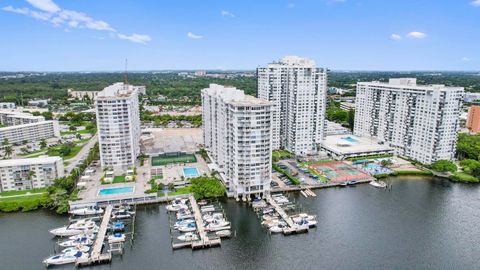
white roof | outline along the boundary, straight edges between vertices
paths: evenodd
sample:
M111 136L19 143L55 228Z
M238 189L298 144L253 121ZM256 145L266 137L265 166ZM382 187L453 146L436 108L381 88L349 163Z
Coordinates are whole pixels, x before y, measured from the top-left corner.
M51 156L53 157L45 156L41 156L37 158L17 159L0 160L0 167L14 166L31 165L50 164L54 163L58 161L63 161L61 157L57 156Z

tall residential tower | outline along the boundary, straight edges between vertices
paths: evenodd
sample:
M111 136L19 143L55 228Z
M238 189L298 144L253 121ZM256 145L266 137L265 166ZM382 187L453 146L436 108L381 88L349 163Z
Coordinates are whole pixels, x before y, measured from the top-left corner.
M323 138L324 134L326 102L327 92L327 70L323 68L316 68L315 61L295 56L287 56L277 62L272 63L263 68L257 68L258 86L258 97L264 99L271 101L273 105L272 139L273 149L285 149L299 155L303 155L317 152L317 146Z
M135 164L135 161L140 152L140 123L138 93L138 87L122 83L116 83L103 89L95 98L96 115L100 150L101 164L103 168L111 168L117 173L121 173Z
M203 89L201 93L202 99L203 134L204 144L210 156L216 164L229 193L238 198L248 199L252 195L262 196L269 193L271 178L271 158L272 148L271 144L272 120L272 103L245 94L242 90L211 84L209 88Z
M463 87L447 87L443 85L417 85L415 78L401 78L399 79L390 79L388 83L380 82L361 82L357 83L356 100L356 107L354 131L355 135L374 137L394 148L396 154L409 157L424 163L429 164L437 160L453 160L456 149L457 133L459 126L459 117L464 91Z

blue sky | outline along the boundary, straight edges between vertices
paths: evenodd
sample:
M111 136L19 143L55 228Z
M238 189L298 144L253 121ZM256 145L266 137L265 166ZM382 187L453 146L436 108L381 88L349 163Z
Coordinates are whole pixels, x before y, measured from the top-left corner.
M85 71L122 70L127 57L130 70L197 69L254 69L286 55L298 55L314 59L318 65L335 70L480 70L480 0L278 0L44 0L0 0L0 71Z

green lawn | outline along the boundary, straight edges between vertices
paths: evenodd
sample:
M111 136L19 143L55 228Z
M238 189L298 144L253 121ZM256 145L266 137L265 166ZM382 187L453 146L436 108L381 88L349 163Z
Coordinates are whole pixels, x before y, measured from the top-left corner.
M10 197L4 198L0 198L0 202L20 202L29 201L37 199L42 198L45 196L45 193L38 193L40 194L35 194L27 196L22 196L14 197L8 198Z
M123 175L121 176L114 176L113 182L111 183L124 183L125 181L125 176Z
M38 150L23 154L19 154L22 156L27 156L37 153L41 153L46 151L47 149L48 148L44 148L39 150Z
M293 154L286 150L276 150L272 151L272 157L274 160L278 160L284 158L290 158L294 156Z
M62 135L67 135L84 134L93 134L97 131L95 130L94 130L91 132L87 131L89 130L83 129L82 130L72 131L66 131L59 133Z
M30 192L31 193L43 193L47 192L47 188L38 188L36 189L27 190L17 191L8 191L2 192L1 191L0 196L4 197L9 196L22 195Z
M79 146L77 145L72 148L71 147L71 151L68 155L61 157L65 160L75 157L82 148L82 146ZM55 146L51 148L50 148L48 152L48 155L51 156L61 156L61 154L59 152L61 146Z
M191 187L189 186L188 186L181 188L177 188L175 192L168 192L167 195L168 196L182 195L191 193ZM164 196L164 192L159 190L158 195L160 197Z
M24 212L34 210L39 208L49 200L48 194L44 193L40 194L37 194L29 196L25 196L6 198L0 198L0 211L5 212L15 212L20 210Z

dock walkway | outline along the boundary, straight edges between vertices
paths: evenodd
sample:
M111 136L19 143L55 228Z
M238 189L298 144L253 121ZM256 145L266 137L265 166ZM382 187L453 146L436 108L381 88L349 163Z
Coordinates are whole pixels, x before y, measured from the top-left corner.
M101 253L102 248L106 235L108 227L112 213L113 207L112 205L108 205L105 210L100 227L93 245L92 251L89 258L81 259L77 260L76 266L88 265L96 263L108 262L111 261L111 253L109 252L105 254Z

